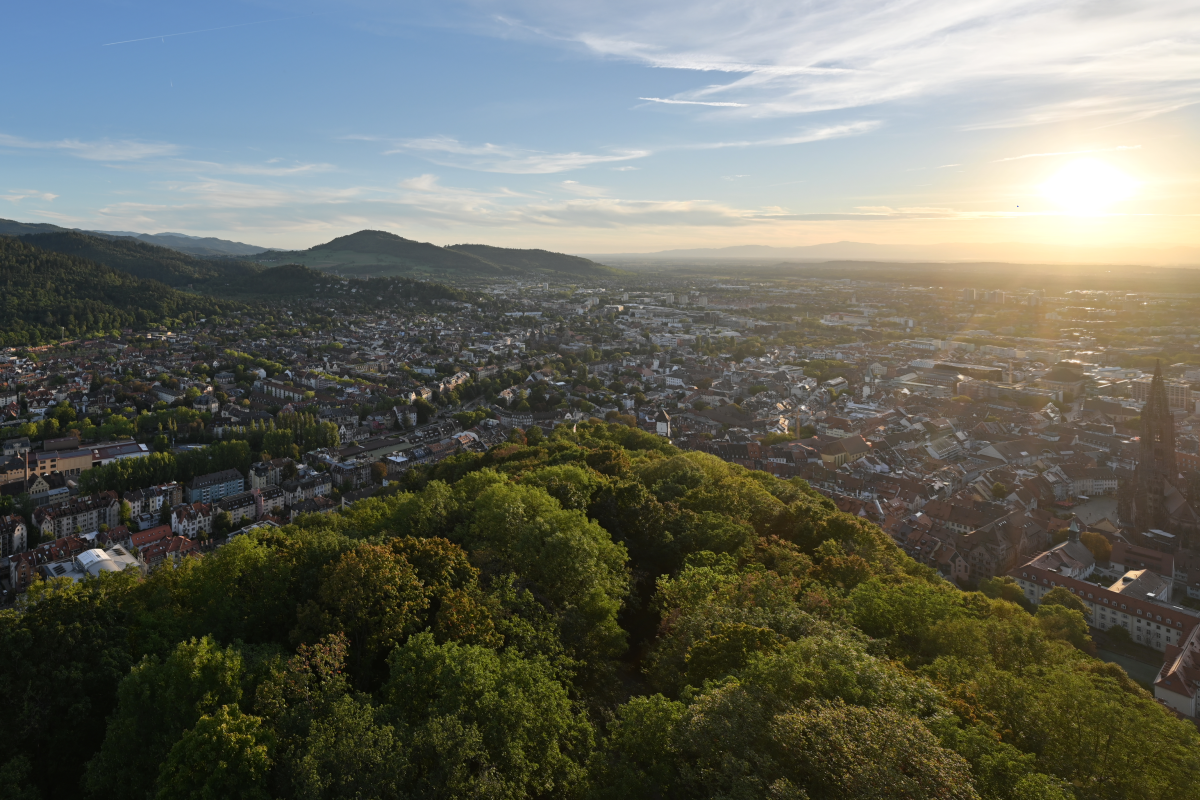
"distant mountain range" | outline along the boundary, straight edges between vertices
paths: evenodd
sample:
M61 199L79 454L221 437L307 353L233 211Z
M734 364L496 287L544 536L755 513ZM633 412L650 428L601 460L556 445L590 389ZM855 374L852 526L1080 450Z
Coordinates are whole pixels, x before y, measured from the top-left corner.
M155 234L103 231L92 232L114 236L135 238L141 241L195 255L207 257L236 256L250 256L264 251L268 248L212 237L199 237L178 233L167 232Z
M0 346L36 345L63 338L96 335L127 327L139 328L172 320L189 321L243 307L238 302L214 296L183 292L155 280L150 280L76 255L51 251L31 244L29 240L63 234L51 233L18 238L0 237L0 283L5 289L0 307ZM67 234L102 242L106 241L77 234Z
M302 251L266 251L251 257L260 263L300 263L322 271L332 271L347 277L397 276L446 279L450 277L471 278L532 277L591 278L618 276L621 271L582 257L534 249L517 249L468 244L443 247L408 239L383 231L363 230Z
M924 245L896 245L842 241L808 246L778 247L762 245L747 245L718 248L677 249L645 253L590 254L589 258L624 264L751 261L761 263L845 260L881 262L978 262L1089 264L1140 264L1160 266L1200 266L1200 248L1185 247L1153 248L1126 246L1102 246L1080 247L1023 243L948 243Z
M402 277L429 279L527 277L590 278L617 276L623 271L577 256L536 249L515 249L468 243L446 247L408 239L384 231L364 230L300 251L284 251L210 237L199 237L178 233L147 234L128 231L94 231L70 229L48 223L27 223L0 219L0 236L58 236L33 242L38 246L107 263L106 257L120 260L123 266L109 265L174 285L182 285L210 279L235 267L218 263L223 260L244 259L266 265L299 264L349 277ZM164 248L190 258L126 248L111 249L101 258L102 245L74 238L82 235L96 239ZM158 269L158 263L169 263L165 274L146 275L138 270Z
M211 257L248 256L263 252L267 248L211 237L199 237L178 233L168 233L151 234L122 231L104 231L69 228L46 223L25 223L9 220L0 219L0 235L14 236L47 233L79 232L109 238L130 238L200 257Z
M158 324L176 324L239 309L263 300L322 299L348 299L344 286L330 275L296 263L268 266L231 258L200 258L129 237L110 237L60 229L0 238L0 347L41 344L66 337L92 336L127 327L139 329ZM444 284L401 278L375 278L362 283L352 302L361 306L384 308L403 303L467 299L465 294Z

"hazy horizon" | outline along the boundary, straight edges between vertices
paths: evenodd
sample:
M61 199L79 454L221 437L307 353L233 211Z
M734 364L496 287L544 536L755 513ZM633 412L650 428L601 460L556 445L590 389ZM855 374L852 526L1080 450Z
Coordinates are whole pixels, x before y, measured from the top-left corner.
M353 3L220 2L185 9L141 2L72 4L69 13L35 4L11 9L9 42L0 59L10 75L10 108L38 111L11 115L0 126L0 217L89 229L212 236L268 247L300 250L367 227L438 244L475 242L591 255L756 245L794 247L850 242L894 248L987 248L999 243L1048 252L1104 248L1142 254L1144 263L1188 263L1200 246L1200 162L1195 141L1200 44L1183 34L1200 23L1196 4L930 2L917 8L860 0L816 10L768 1L748 7L610 2L578 8L534 1L461 2L411 9L365 0Z

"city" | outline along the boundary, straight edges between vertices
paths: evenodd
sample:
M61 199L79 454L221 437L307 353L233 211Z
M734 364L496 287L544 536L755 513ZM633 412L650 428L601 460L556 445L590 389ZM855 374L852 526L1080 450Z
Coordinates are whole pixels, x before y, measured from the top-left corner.
M250 529L288 524L302 514L328 513L403 482L408 470L592 419L640 427L677 445L786 479L801 478L846 512L880 525L906 553L960 586L1001 592L1014 583L1029 604L1057 585L1104 593L1103 605L1135 597L1120 623L1129 636L1106 635L1167 704L1194 718L1200 609L1200 438L1200 330L1157 322L1188 317L1193 298L1124 291L994 291L943 289L857 280L686 283L660 280L573 286L520 282L479 287L476 302L436 301L426 310L365 312L348 302L259 318L204 320L185 328L5 351L2 375L4 518L0 578L7 603L39 578L95 574L80 556L104 550L143 570L205 552ZM1171 443L1157 491L1167 493L1165 513L1135 510L1123 496L1139 497L1148 402ZM210 473L183 463L199 449L246 443ZM1087 593L1088 621L1099 637L1115 623ZM131 460L152 458L161 462L140 471Z

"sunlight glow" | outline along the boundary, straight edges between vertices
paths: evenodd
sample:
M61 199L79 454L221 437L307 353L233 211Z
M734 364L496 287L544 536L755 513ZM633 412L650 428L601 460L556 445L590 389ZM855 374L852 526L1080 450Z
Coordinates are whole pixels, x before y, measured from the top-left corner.
M1105 163L1092 159L1080 159L1064 167L1041 186L1043 194L1070 214L1089 215L1101 213L1113 205L1131 196L1137 188L1137 182L1125 174Z

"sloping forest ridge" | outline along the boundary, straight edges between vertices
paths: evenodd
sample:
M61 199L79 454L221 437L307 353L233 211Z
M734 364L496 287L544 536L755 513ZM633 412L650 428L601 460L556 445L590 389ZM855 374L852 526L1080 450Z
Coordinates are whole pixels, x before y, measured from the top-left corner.
M0 612L0 711L9 738L0 765L0 793L7 797L190 798L920 798L1021 800L1200 797L1200 738L1192 725L1172 717L1117 667L1091 658L1087 626L1069 597L1047 599L1035 614L1002 598L1004 583L985 583L985 593L961 591L909 559L874 525L841 512L802 482L751 472L621 425L591 422L414 470L401 485L330 516L308 516L285 528L252 532L205 556L139 579L130 572L35 586L16 609Z

